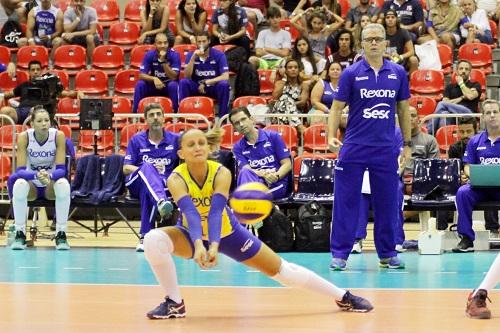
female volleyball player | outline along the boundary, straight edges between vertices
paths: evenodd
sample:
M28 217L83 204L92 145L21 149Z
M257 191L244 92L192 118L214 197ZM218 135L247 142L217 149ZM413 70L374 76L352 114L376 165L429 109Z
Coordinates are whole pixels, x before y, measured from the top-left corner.
M27 202L38 198L55 199L56 219L56 232L55 241L57 250L66 250L70 248L66 239L67 222L70 204L70 186L68 181L65 177L66 173L65 161L66 151L66 141L63 132L50 127L51 122L48 111L41 106L32 108L31 119L31 128L19 134L17 145L17 171L8 179L9 191L13 206L16 231L15 239L11 246L12 250L24 250L26 246L26 228Z
M372 305L366 300L337 287L304 267L285 261L243 227L239 223L227 206L231 176L230 172L219 163L209 160L210 146L217 146L217 142L208 142L206 134L197 129L186 131L181 137L178 156L186 162L176 168L167 180L167 184L175 201L182 212L182 217L177 226L152 230L145 236L144 243L145 256L166 295L165 301L146 315L151 319L184 318L186 311L177 281L176 270L172 255L194 260L201 268L206 269L213 267L217 264L219 252L223 253L237 261L260 271L285 286L307 289L333 298L343 311L367 312L373 309ZM208 136L220 140L220 136Z

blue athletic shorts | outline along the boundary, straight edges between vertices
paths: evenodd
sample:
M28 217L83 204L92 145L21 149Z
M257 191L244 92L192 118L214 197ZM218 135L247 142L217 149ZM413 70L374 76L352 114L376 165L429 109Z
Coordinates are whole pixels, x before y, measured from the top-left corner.
M238 224L234 229L233 233L225 237L221 238L219 246L219 252L222 253L238 262L243 262L255 256L262 246L262 242L245 228L241 225ZM190 237L188 229L179 225L174 226L183 232L190 243L194 254L194 243ZM208 241L202 241L207 249L209 245Z

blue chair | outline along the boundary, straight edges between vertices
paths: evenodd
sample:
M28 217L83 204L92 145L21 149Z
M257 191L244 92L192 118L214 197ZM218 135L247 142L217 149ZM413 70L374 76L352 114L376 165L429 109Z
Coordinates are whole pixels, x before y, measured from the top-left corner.
M334 193L334 168L336 163L336 159L320 159L304 158L302 161L299 175L297 192L293 197L294 202L301 203L301 202L305 203L314 200L321 202L332 202Z
M460 179L461 161L458 159L415 159L414 169L411 202L443 203L453 201L457 191L460 186Z

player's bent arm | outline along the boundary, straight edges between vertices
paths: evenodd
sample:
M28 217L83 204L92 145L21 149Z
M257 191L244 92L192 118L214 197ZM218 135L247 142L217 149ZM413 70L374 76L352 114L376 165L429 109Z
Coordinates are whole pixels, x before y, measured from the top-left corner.
M278 179L282 179L288 175L292 168L291 159L292 158L285 158L279 161L281 165L280 168L277 170L276 175Z
M334 100L334 101L331 108L328 119L328 141L329 143L331 139L336 138L337 132L339 128L342 112L346 104L345 102Z
M470 168L469 164L465 164L464 167L464 173L468 179L469 177L470 179Z
M208 236L210 245L215 247L216 251L220 242L222 222L222 215L227 203L231 181L231 173L225 167L221 167L216 175L214 183L214 192L211 199L211 206L207 217L208 221Z
M213 85L218 82L223 81L229 81L229 72L225 72L220 75L211 79L208 79L204 82L208 85Z
M125 164L123 167L123 172L125 176L126 176L136 171L140 167L130 164Z
M23 132L18 135L17 145L16 162L16 164L17 168L22 167L26 167L27 159L27 151L28 137L27 132Z
M409 101L407 100L402 100L397 102L397 111L399 123L402 133L404 142L405 141L410 141L411 139L411 125L410 120L409 105Z

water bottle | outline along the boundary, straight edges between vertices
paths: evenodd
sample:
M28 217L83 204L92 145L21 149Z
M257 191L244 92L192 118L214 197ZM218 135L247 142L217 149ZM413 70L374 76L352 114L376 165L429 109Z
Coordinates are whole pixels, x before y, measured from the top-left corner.
M14 241L16 233L15 225L14 224L10 224L8 229L8 233L6 246L10 246Z

